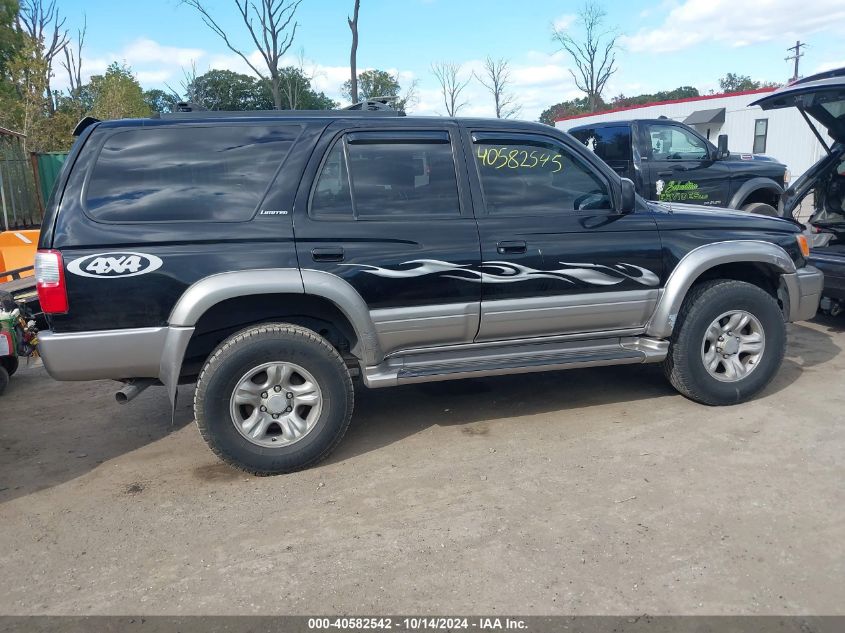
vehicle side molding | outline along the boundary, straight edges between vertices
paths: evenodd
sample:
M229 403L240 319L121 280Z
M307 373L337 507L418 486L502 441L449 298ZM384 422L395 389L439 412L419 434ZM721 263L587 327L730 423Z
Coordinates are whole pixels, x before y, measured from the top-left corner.
M769 191L776 196L780 196L784 191L782 186L770 178L762 177L755 177L743 183L731 198L728 207L735 209L739 209L748 196L757 191L763 190Z
M656 308L646 328L646 335L663 339L671 335L680 309L687 292L696 280L706 271L720 264L749 262L762 263L773 266L782 274L791 274L796 272L795 264L783 248L773 243L753 240L732 240L703 245L687 253L680 261L670 275Z

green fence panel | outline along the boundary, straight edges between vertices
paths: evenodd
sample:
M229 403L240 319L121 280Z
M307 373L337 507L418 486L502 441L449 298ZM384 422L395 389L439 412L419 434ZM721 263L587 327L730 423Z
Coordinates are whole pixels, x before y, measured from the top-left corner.
M38 171L42 200L45 206L49 198L68 153L44 153L37 155L37 159Z

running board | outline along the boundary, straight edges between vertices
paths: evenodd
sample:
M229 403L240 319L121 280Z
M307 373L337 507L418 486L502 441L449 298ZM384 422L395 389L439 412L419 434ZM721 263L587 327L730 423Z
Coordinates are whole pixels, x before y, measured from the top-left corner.
M668 341L641 337L621 338L559 342L518 341L480 348L473 346L464 350L457 346L446 351L420 351L404 356L393 356L377 366L365 368L362 373L365 384L373 388L453 379L609 365L634 364L663 361L668 351Z

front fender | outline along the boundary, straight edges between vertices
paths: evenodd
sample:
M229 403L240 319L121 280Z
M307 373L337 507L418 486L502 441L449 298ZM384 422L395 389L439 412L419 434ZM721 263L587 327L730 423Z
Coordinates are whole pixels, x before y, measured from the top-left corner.
M779 198L784 191L782 186L770 178L762 177L756 177L744 182L733 195L728 206L734 209L739 209L750 195L758 191L764 191L771 192L775 197Z
M671 335L683 301L690 288L701 275L711 268L722 264L751 262L767 264L776 268L782 274L793 274L797 271L794 262L783 248L770 242L750 240L732 240L703 245L687 253L680 261L670 275L662 292L656 308L647 326L646 332L649 336L665 338Z

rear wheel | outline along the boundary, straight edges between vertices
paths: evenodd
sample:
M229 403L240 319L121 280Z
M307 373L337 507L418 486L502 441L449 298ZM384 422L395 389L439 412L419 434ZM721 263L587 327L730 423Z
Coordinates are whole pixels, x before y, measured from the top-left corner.
M0 366L0 395L2 395L9 382L9 374L4 367Z
M709 405L726 405L739 403L750 399L770 382L779 369L785 352L786 336L785 325L780 308L774 298L759 287L744 282L729 280L716 280L699 284L692 289L682 305L672 337L664 368L667 378L678 391L692 400Z
M19 358L16 356L5 356L0 359L0 366L4 368L10 377L15 374L19 367Z
M205 364L198 380L194 404L196 421L202 435L211 448L221 459L238 468L259 475L270 475L303 469L324 459L341 440L350 422L353 406L353 388L348 369L338 352L323 338L307 328L286 324L268 324L249 328L232 336L219 346Z
M749 213L773 217L778 217L777 209L771 205L760 202L753 202L743 206L742 210Z

